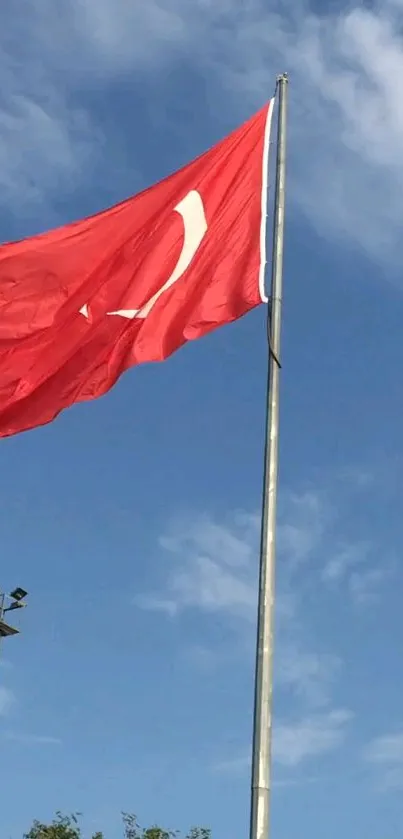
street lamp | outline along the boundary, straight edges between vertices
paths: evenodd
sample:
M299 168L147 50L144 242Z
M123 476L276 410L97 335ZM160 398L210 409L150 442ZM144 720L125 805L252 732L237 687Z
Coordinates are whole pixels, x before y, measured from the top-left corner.
M23 589L18 587L8 594L0 592L0 640L3 638L18 634L19 630L5 622L4 617L5 613L17 609L24 608L26 604L23 599L27 596L27 592Z

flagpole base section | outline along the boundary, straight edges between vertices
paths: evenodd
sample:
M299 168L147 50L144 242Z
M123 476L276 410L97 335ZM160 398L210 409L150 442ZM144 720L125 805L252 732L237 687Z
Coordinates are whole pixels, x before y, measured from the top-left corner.
M255 806L252 811L251 816L251 836L258 837L261 839L267 839L268 831L268 820L266 816L268 812L270 793L268 788L254 789L254 796Z

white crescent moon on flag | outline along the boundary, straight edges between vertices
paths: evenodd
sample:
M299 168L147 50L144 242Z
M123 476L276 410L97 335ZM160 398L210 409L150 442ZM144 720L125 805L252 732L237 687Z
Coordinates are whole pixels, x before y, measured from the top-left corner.
M182 249L176 265L171 275L156 293L139 309L123 309L109 312L105 314L131 319L137 318L145 319L161 295L175 283L180 278L190 265L208 229L202 197L198 191L192 190L185 197L173 210L182 216L184 227L184 239ZM79 310L85 317L89 318L88 305L86 304Z

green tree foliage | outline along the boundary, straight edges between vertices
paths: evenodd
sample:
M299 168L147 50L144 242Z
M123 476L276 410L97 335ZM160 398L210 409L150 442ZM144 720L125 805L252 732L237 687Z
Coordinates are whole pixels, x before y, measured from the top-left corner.
M181 834L177 831L166 830L158 826L152 826L146 829L139 827L136 816L130 814L124 813L122 814L124 829L124 839L180 839ZM184 839L211 839L211 833L207 828L193 827L189 832Z
M24 835L24 839L82 839L82 835L79 823L79 814L73 814L69 816L65 816L58 812L53 821L49 824L45 824L35 820L31 828L28 833ZM92 839L105 839L100 833L93 835Z
M51 823L45 824L35 820L29 831L24 835L24 839L84 839L79 820L80 814L64 815L58 812ZM123 812L122 816L123 824L123 839L180 839L180 832L167 830L155 825L148 828L143 828L139 826L136 816ZM210 831L205 828L193 827L184 839L211 839ZM91 839L107 839L101 831L91 835Z

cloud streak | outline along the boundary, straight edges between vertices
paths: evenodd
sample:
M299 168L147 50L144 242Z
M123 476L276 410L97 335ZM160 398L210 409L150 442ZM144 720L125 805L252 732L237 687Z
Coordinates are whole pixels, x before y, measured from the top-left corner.
M6 731L3 736L8 740L25 746L48 746L61 745L62 743L61 739L53 736L43 735L38 735L20 732Z
M376 771L380 787L384 790L403 791L403 731L376 737L367 747L364 753L364 758L367 763L373 767Z

